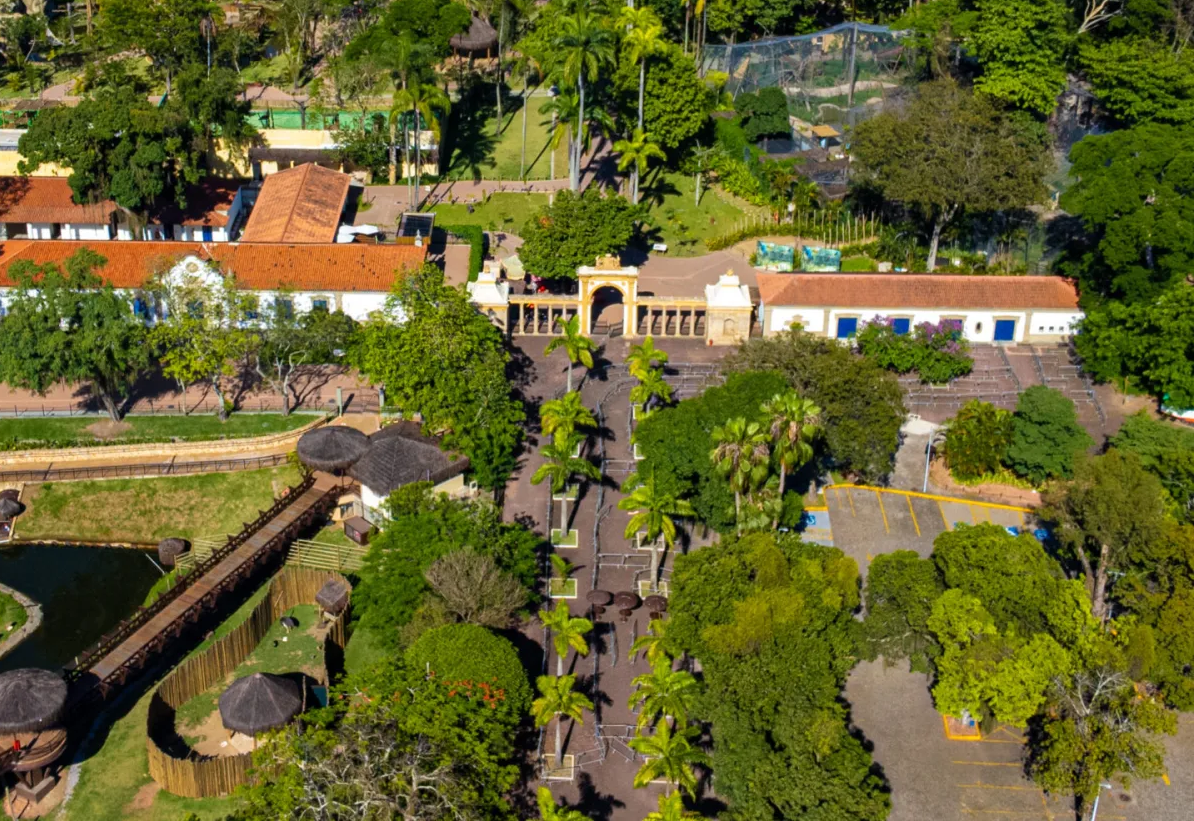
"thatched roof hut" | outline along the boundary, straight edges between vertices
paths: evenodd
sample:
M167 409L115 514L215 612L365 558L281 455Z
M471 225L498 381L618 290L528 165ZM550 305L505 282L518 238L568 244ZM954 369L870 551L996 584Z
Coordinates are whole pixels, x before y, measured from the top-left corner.
M189 544L186 540L171 537L163 540L158 544L157 551L160 564L168 568L175 566L177 558L185 553L189 550Z
M365 452L369 445L369 438L362 432L353 428L344 426L325 426L306 432L298 441L296 448L298 456L302 462L313 469L331 472L343 471L353 465Z
M17 733L43 730L58 725L67 697L67 684L60 676L47 670L31 668L23 668L0 674L0 733Z
M474 14L467 33L455 35L449 39L450 45L455 51L465 53L485 53L496 47L498 40L498 33L488 21Z
M386 426L368 437L369 446L365 453L347 472L369 490L364 499L367 506L376 507L369 494L383 499L399 488L411 483L426 481L438 484L465 472L470 467L467 457L450 454L441 449L437 441L422 435L418 423L397 423Z
M268 730L283 726L302 710L302 697L298 684L286 678L264 673L255 673L235 682L226 689L219 699L219 711L223 724L227 729L253 736Z
M10 497L0 498L0 519L11 519L22 513L26 507L22 503L15 499Z
M350 595L350 587L344 579L330 579L318 591L315 598L316 602L323 611L335 615L341 614L347 607Z

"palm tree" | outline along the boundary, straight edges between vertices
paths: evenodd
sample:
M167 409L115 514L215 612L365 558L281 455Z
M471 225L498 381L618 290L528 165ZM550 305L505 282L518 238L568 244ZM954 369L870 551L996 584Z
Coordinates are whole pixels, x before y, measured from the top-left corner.
M779 478L778 497L782 500L785 488L786 473L797 469L811 460L814 454L812 442L820 435L820 408L794 391L778 394L763 405L762 410L769 419L773 452L779 465Z
M705 818L698 813L688 811L684 809L682 794L678 792L658 796L658 810L648 814L643 821L687 821Z
M667 49L662 36L662 24L657 14L647 6L634 7L628 6L621 9L618 21L629 29L623 41L629 61L639 63L638 130L644 130L644 103L646 62L649 58L659 54Z
M744 492L748 493L766 479L770 454L768 437L757 422L748 422L743 418L739 417L713 429L712 438L716 445L710 456L719 472L729 480L735 499L735 512L738 535L741 535L741 497Z
M642 532L651 547L651 588L653 592L657 589L659 570L659 542L661 538L669 548L674 547L676 528L673 516L694 516L695 512L691 504L686 500L678 498L673 494L661 492L657 486L656 477L653 471L644 482L636 473L627 484L634 490L618 502L618 509L633 512L623 536L629 540L637 533Z
M579 392L571 391L561 398L545 402L540 411L541 426L543 433L552 436L561 435L568 437L579 427L592 428L597 424L592 412L583 405Z
M658 779L663 779L673 786L678 786L695 797L697 782L692 765L708 763L709 757L690 743L696 732L693 728L682 728L674 731L666 721L657 726L652 736L639 735L629 741L627 745L647 758L635 776L633 783L634 788L641 788Z
M653 337L649 335L644 338L643 343L632 346L630 351L625 360L630 375L641 379L642 375L655 367L664 365L668 362L669 356L666 351L656 348Z
M619 140L614 145L614 150L621 154L617 166L619 171L624 171L628 168L632 168L632 203L639 204L639 182L642 174L647 168L652 159L666 160L666 155L658 145L650 141L649 135L645 135L641 127L634 130L632 138Z
M585 80L595 80L601 67L613 61L613 34L605 27L600 19L592 15L585 6L579 6L571 16L566 16L559 21L561 34L555 41L555 47L560 52L562 77L566 84L576 86L578 93L577 127L573 137L575 141L570 164L570 189L575 192L580 188L580 166L583 125L585 121Z
M526 174L526 158L527 118L532 90L529 86L530 78L534 76L540 78L536 86L541 82L543 72L539 63L533 56L523 53L514 62L512 72L523 81L522 102L522 114L520 154L520 180L525 180Z
M498 15L495 89L497 121L497 136L501 135L503 114L502 103L502 86L503 82L502 61L507 22L512 22L518 18L526 16L528 7L534 9L534 5L523 0L495 0L493 10Z
M585 459L572 455L580 441L580 436L574 433L567 436L557 435L551 443L542 447L541 452L546 461L536 470L531 479L532 485L538 485L547 479L553 496L564 492L571 479L577 476L595 481L601 480L600 468ZM561 539L567 532L567 495L563 494L561 504Z
M413 210L418 211L420 207L421 155L421 125L425 122L428 130L432 133L438 143L441 138L441 129L434 111L439 110L446 116L450 110L451 102L446 92L434 83L427 83L415 79L403 88L394 91L392 116L402 110L410 111L414 119L413 128L415 152L415 194L413 202Z
M629 653L629 657L632 661L639 652L644 652L648 662L654 665L662 659L671 660L666 650L666 623L660 619L652 619L649 623L648 632L635 638Z
M405 33L391 40L382 53L383 65L389 72L394 85L396 95L408 88L419 69L431 61L433 55L426 44L416 41L410 33ZM392 108L389 118L390 135L389 158L390 162L389 175L389 184L393 186L396 182L397 148L396 133L398 114L405 114L405 105L400 109L396 104ZM404 166L409 164L409 141L404 133L403 146L403 156ZM363 115L361 119L362 127L366 119ZM356 65L348 71L358 70ZM408 201L414 198L408 197Z
M672 395L672 388L663 377L662 369L649 369L639 377L639 384L632 388L629 394L630 403L641 406L644 418L650 411L652 400L659 399L661 403L670 402Z
M693 0L682 0L685 10L685 21L683 49L685 54L688 54L690 22L692 11ZM695 11L698 18L703 14L705 6L705 0L695 0Z
M546 787L539 787L537 793L537 799L540 821L588 821L584 814L565 805L558 805L550 790Z
M583 710L593 710L593 702L573 689L576 681L576 675L563 675L555 677L543 675L537 678L536 685L542 697L534 700L532 708L536 726L541 727L545 726L555 718L556 722L554 766L558 768L562 765L562 735L561 728L563 719L568 718L577 723L583 723Z
M561 600L557 604L555 609L550 611L540 611L539 617L544 626L551 631L553 644L557 654L557 676L563 676L567 657L570 649L574 650L582 657L588 655L589 646L584 636L593 629L593 624L590 620L580 617L573 617L566 602Z
M575 364L579 361L587 370L595 367L592 353L596 347L595 343L582 333L580 326L580 318L578 314L574 314L571 318L565 319L560 316L556 316L555 320L562 330L564 335L553 338L545 348L545 355L549 355L558 349L563 349L568 357L569 363L567 374L567 391L572 392L572 371Z
M651 673L638 676L631 683L637 688L628 701L628 708L632 711L639 708L637 727L641 729L652 725L659 716L672 720L672 728L685 725L690 710L698 694L699 685L694 676L685 670L672 670L671 661L665 657L654 663Z
M571 169L572 135L572 122L577 113L579 100L575 92L568 89L561 90L538 109L541 114L551 114L551 120L548 133L548 145L551 150L550 159L549 176L554 180L556 176L555 165L555 155L561 142L566 140L569 148L569 169Z
M711 147L702 147L698 142L692 152L692 158L694 165L694 206L699 207L701 199L702 179L704 173L709 167L717 153L716 149Z

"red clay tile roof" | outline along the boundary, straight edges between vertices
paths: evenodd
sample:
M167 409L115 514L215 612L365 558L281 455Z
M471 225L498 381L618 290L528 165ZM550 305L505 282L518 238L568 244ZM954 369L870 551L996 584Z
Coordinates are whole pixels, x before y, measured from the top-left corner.
M196 185L188 188L185 195L187 202L186 209L179 208L176 203L171 202L161 207L152 217L153 222L166 225L225 227L228 222L229 211L241 186L246 183L241 181L213 178L209 178Z
M351 181L349 175L309 163L268 176L263 184L242 235L244 242L313 243L334 242Z
M90 248L106 258L108 262L98 273L116 288L140 288L153 275L164 271L188 255L212 259L224 269L232 272L241 286L251 290L270 290L286 287L301 291L336 291L387 292L391 287L398 271L415 269L425 261L426 248L412 245L355 243L291 245L274 244L155 242L121 241L91 242L10 240L0 243L0 287L12 287L15 283L9 276L10 265L19 260L28 260L38 264L53 262L61 265L80 248Z
M111 216L117 209L116 203L108 200L92 204L76 204L72 199L73 193L66 177L17 177L0 177L0 222L14 223L107 224Z
M760 272L756 277L761 301L768 306L849 307L885 309L890 308L941 308L1006 310L1019 309L1075 310L1078 306L1077 290L1069 280L1051 276L1010 276L1006 277L916 274L799 274L769 274Z

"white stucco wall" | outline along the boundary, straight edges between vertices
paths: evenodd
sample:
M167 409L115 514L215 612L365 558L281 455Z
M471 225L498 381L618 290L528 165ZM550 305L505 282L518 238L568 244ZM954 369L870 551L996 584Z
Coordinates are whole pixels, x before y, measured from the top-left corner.
M111 236L110 226L97 224L74 224L66 223L61 226L60 238L64 240L87 241L110 240Z
M379 292L357 292L341 294L341 308L343 312L358 321L365 321L372 312L384 310L388 294Z
M45 240L52 239L52 234L53 228L52 224L46 223L27 223L27 234L30 239L43 239Z
M789 307L778 307L771 310L769 325L764 332L768 334L777 333L789 329L793 323L799 324L804 331L811 333L821 333L825 332L824 323L824 310L809 308L805 309Z
M1073 333L1075 327L1084 315L1080 312L1033 312L1029 333L1036 336L1058 334L1067 335Z
M824 309L794 306L783 306L772 308L765 333L771 335L787 329L794 322L799 322L805 331L836 338L839 318L857 318L860 326L878 316L909 318L912 327L925 322L936 324L945 318L962 319L964 334L968 340L978 343L994 342L996 320L1014 320L1016 324L1013 342L1023 342L1027 336L1054 336L1060 339L1071 334L1074 326L1082 317L1082 312L1044 312L940 309L936 310L877 308L829 308L826 322Z
M178 225L172 226L173 232L172 238L177 241L194 242L200 242L204 241L203 230L202 226L183 226ZM211 241L216 242L229 242L227 227L217 227L212 229L212 236Z

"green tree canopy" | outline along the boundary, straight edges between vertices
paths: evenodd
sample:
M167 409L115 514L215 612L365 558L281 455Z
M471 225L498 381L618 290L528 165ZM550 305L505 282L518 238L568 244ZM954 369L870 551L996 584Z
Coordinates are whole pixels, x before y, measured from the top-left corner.
M742 118L742 125L747 138L753 142L765 137L780 137L790 135L791 129L788 118L788 106L787 97L782 89L775 87L766 87L756 93L750 92L739 94L735 99L735 110Z
M64 270L52 262L40 266L24 260L12 264L9 274L16 284L0 327L0 380L12 386L44 394L56 384L85 382L113 420L120 420L123 402L136 379L149 365L148 334L143 320L134 315L130 300L102 282L100 272L108 260L90 249L81 249L67 259Z
M551 279L575 279L578 266L592 266L599 256L617 255L624 250L634 235L638 211L623 198L615 195L606 195L593 185L580 194L562 191L557 194L553 204L546 206L529 221L523 232L524 243L520 255L527 269L539 276Z
M1117 449L1134 453L1139 457L1143 466L1159 478L1173 501L1177 516L1190 524L1194 524L1194 431L1151 418L1144 410L1127 418L1117 434L1109 442Z
M974 479L997 472L1003 467L1012 438L1012 414L991 404L977 400L970 400L948 423L943 451L950 470L954 476L964 480Z
M1071 39L1068 8L1061 0L978 0L976 6L978 14L970 39L982 70L975 82L976 90L994 99L1042 115L1049 115L1055 107L1057 98L1066 85L1065 55Z
M933 659L940 653L940 647L927 625L933 604L945 589L939 572L932 559L921 559L914 551L901 550L876 556L868 568L866 590L867 617L865 622L866 650L868 656L873 659L881 655L890 662L907 657L913 671L928 672Z
M674 44L664 44L662 51L648 60L646 65L644 95L644 130L669 154L669 159L674 160L677 149L700 133L716 100L715 94L698 75L692 58ZM625 61L613 76L612 81L619 105L619 111L629 112L637 99L638 87L638 67Z
M1012 421L1011 442L1007 449L1006 462L1011 469L1039 485L1048 479L1071 476L1075 462L1094 442L1078 422L1073 401L1056 389L1034 384L1020 395Z
M853 145L853 157L859 169L857 180L877 190L888 201L899 203L918 214L929 228L928 272L935 267L938 244L942 230L965 211L978 212L995 211L1026 206L1044 198L1043 178L1051 163L1039 129L1020 118L1002 113L986 96L975 96L951 81L936 81L921 86L915 99L903 113L883 113L858 125Z
M185 65L202 62L204 45L200 23L205 18L219 13L219 7L209 0L106 0L99 4L99 30L101 37L117 50L134 48L143 51L151 60L155 68L164 75L168 94L173 90L172 80Z

